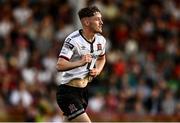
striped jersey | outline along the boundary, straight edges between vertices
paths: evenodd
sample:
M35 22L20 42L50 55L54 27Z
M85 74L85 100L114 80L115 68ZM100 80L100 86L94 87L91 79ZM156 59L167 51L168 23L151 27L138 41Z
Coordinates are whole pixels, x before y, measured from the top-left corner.
M95 65L96 61L98 57L102 57L105 53L105 45L106 41L104 37L103 36L99 34L95 34L95 37L93 41L91 42L90 42L87 40L85 38L82 34L82 30L78 30L73 32L69 35L67 37L65 40L59 55L59 57L61 57L69 61L76 61L81 59L81 56L89 53L91 54L93 59L92 59L91 63L88 63L83 66L77 67L70 70L65 71L61 72L58 73L58 78L61 78L59 79L58 80L58 84L65 84L69 82L71 80L76 78L80 78L82 79L86 76L88 75L90 69L91 69L96 66Z

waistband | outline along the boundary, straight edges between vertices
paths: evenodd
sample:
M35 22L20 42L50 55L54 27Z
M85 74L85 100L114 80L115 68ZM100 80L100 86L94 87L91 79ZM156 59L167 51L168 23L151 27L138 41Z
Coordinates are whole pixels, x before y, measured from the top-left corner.
M66 84L66 85L75 87L79 88L83 88L87 86L89 82L91 82L93 78L92 76L87 75L86 77L82 79L78 78L73 79L67 83Z
M86 89L87 87L87 86L83 88L76 87L67 85L66 84L62 84L57 87L60 88L71 90L80 91L81 91Z

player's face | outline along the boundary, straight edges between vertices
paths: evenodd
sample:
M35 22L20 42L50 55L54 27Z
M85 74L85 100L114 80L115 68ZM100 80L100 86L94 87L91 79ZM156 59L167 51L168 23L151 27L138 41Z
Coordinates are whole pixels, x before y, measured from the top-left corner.
M102 15L98 12L96 12L94 16L89 18L89 27L93 33L102 33L102 24L103 26Z

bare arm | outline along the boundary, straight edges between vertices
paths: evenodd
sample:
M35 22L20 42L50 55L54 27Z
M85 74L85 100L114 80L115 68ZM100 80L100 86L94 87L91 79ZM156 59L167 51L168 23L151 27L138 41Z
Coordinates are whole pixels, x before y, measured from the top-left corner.
M77 61L71 62L63 58L59 58L57 62L56 69L59 71L65 71L78 67L85 65L86 63L90 63L92 59L91 55L89 54L82 56L82 58L81 59Z

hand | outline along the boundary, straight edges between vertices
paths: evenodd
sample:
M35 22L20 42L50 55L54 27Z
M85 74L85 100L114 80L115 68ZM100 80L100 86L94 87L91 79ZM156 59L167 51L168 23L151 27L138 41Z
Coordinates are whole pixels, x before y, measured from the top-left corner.
M94 68L90 70L89 75L93 77L95 77L100 74L100 73L97 68Z
M87 64L85 63L90 63L92 60L92 56L89 54L85 54L87 55L83 55L81 59L82 66L83 65Z

